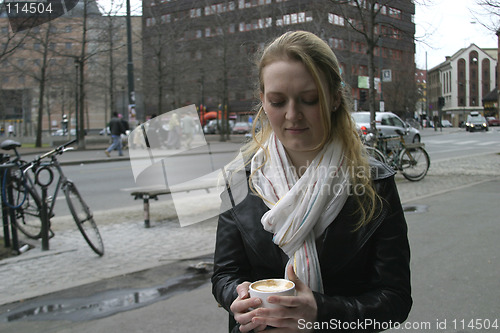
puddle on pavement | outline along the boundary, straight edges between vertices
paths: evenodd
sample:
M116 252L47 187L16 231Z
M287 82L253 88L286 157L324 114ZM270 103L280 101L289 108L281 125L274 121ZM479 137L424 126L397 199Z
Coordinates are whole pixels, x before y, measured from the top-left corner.
M106 317L121 312L131 310L148 305L197 288L204 284L209 282L210 274L206 272L193 272L167 280L166 283L160 286L137 289L121 289L104 291L87 297L67 299L56 299L41 301L30 301L23 305L0 314L0 322L27 321L58 321L62 320L75 321L86 321Z
M424 213L428 211L428 206L426 205L403 205L403 209L404 213L408 214L409 213Z

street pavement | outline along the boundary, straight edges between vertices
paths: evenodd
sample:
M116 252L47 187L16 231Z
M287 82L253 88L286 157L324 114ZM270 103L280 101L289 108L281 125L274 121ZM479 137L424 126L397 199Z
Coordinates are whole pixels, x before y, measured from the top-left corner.
M18 256L0 260L0 332L225 332L227 323L226 312L218 307L211 294L208 279L215 241L216 218L204 222L181 228L172 213L166 212L147 229L141 219L130 220L128 210L119 210L94 213L104 240L106 252L101 259L91 251L75 228L59 231L50 241L50 251L40 251L40 245ZM407 210L412 257L414 306L408 322L416 325L431 322L431 327L414 332L466 332L472 329L460 326L463 320L500 320L498 313L499 302L496 291L500 274L498 239L499 235L498 212L500 173L500 154L486 154L477 156L452 159L432 163L428 174L421 182L409 182L399 175L396 178L402 202ZM87 150L63 154L66 163L85 163L111 160L119 157L107 158L101 150ZM167 198L152 203L151 211L161 211L165 209ZM234 149L235 143L220 143L216 150ZM80 300L80 305L68 304L76 299ZM439 135L440 132L429 131L428 135ZM87 312L96 307L98 314ZM447 327L442 330L444 319Z

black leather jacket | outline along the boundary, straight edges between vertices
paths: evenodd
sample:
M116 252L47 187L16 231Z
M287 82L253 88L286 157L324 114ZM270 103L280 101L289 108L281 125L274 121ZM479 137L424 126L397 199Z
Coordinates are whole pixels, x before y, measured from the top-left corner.
M324 287L324 294L314 293L318 308L317 321L316 332L332 331L336 328L340 331L361 331L368 332L386 330L389 323L403 322L407 317L412 305L410 278L410 252L407 235L407 226L395 183L393 170L377 162L372 162L372 175L376 189L383 200L383 206L380 214L366 225L354 232L354 226L357 220L355 200L350 196L338 216L317 240L317 246ZM262 216L268 209L259 197L250 191L245 200L219 216L215 256L214 272L212 278L212 290L216 299L230 314L229 331L239 332L230 310L230 305L237 296L236 286L242 282L283 276L287 258L280 248L272 242L272 234L264 230L260 221Z

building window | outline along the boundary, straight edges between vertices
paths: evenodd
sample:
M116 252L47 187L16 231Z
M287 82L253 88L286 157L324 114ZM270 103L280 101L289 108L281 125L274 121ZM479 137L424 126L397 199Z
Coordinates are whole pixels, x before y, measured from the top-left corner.
M161 24L168 23L172 22L171 21L171 14L165 14L161 16Z
M293 24L309 22L312 21L312 15L308 12L300 12L296 13L286 14L276 19L276 25L279 26L284 26Z
M389 16L393 18L401 19L401 10L390 7L389 7L387 11L388 16Z
M193 18L201 17L201 8L195 8L190 10L190 17Z
M335 25L344 26L345 24L344 18L341 16L335 14L329 13L328 15L328 19L329 23Z
M66 42L65 45L66 50L67 49L71 49L72 47L72 43L70 42Z
M345 44L343 39L335 38L330 38L329 41L329 46L333 49L341 50L345 50Z

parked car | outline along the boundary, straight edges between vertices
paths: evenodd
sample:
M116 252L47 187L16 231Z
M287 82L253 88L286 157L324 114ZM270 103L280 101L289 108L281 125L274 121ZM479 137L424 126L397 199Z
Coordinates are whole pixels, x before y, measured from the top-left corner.
M448 120L442 120L441 123L441 127L452 127L452 123Z
M406 133L405 141L416 143L421 141L421 136L419 131L402 120L395 114L390 112L376 112L376 118L375 116L377 130L385 136L397 135L396 128ZM352 116L361 135L367 135L370 131L370 112L353 112Z
M52 132L52 136L64 136L68 134L66 130L66 132L63 131L63 129L57 129L56 131ZM72 128L74 129L70 129L70 135L72 136L76 136L76 129Z
M500 126L500 119L496 119L495 117L487 117L487 120L488 126Z
M102 129L99 133L99 135L111 135L110 129L109 126L107 127Z
M486 120L482 115L477 112L472 112L468 115L466 123L466 131L468 131L472 132L478 130L483 130L488 131L488 124Z
M246 134L250 132L252 127L252 126L250 123L246 122L238 122L233 126L232 131L232 133L235 134Z
M205 134L216 134L220 132L221 120L213 119L212 119L204 126L203 130ZM234 125L234 121L233 120L229 120L228 123L230 132Z

